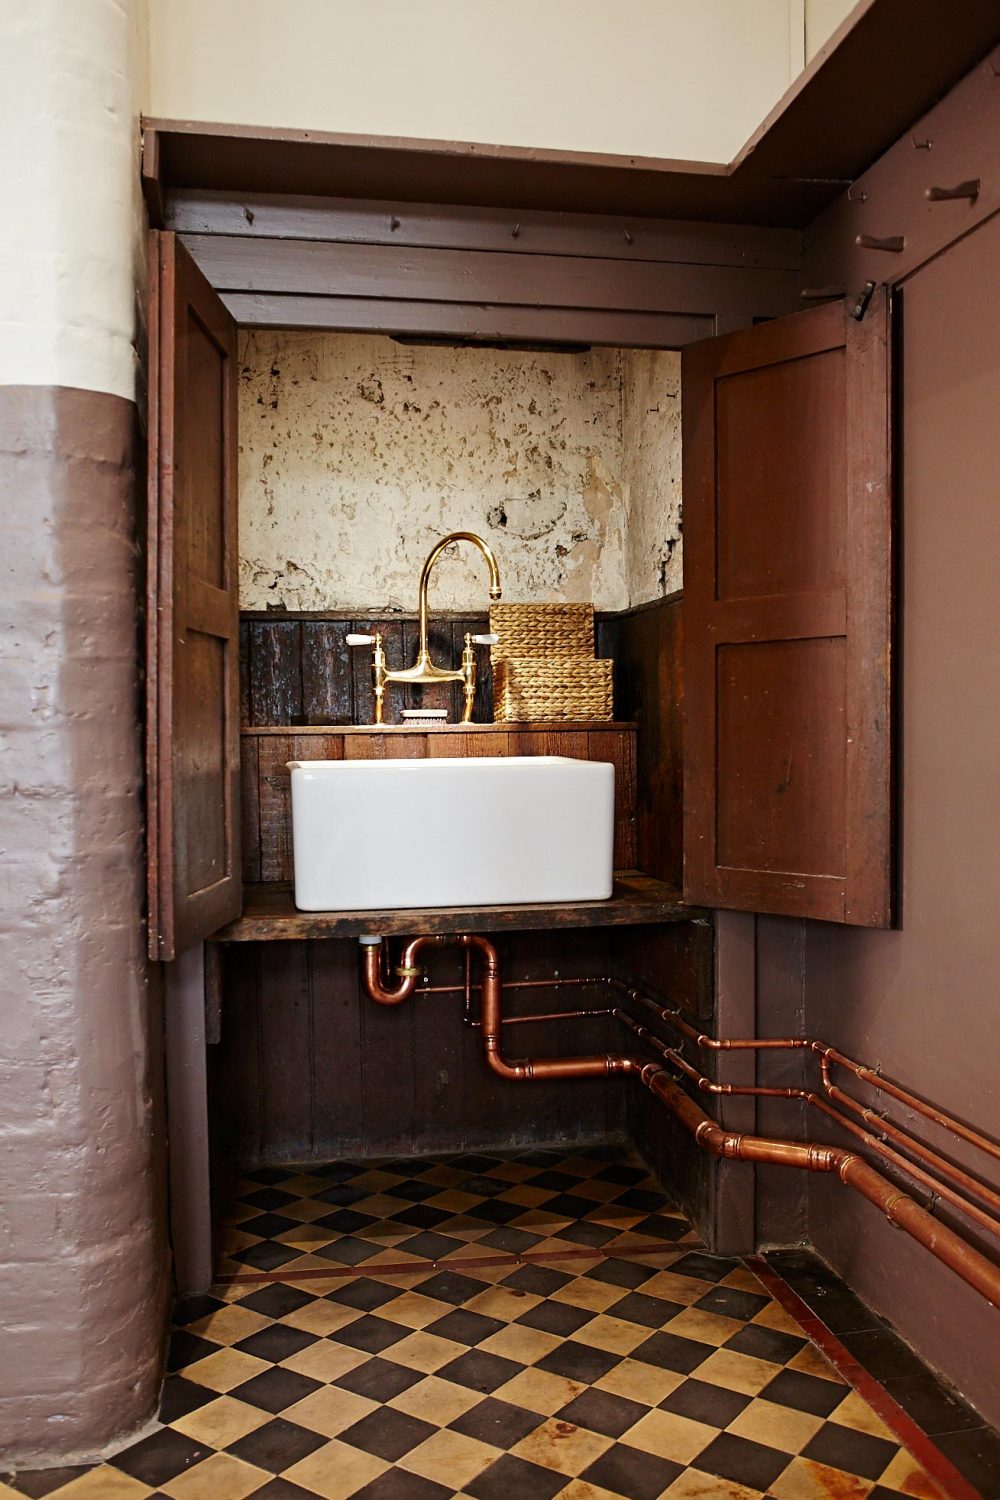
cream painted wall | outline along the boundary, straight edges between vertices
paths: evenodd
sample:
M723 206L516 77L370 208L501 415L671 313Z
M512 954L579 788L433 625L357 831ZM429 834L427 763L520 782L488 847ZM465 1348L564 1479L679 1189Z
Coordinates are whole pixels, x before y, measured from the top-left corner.
M805 36L805 59L808 63L827 42L838 27L855 7L854 0L804 0L805 6L804 26Z
M138 113L147 84L146 0L3 0L0 58L0 193L5 208L0 218L0 384L62 385L133 397L136 371L137 281L141 280L142 215L138 179Z
M628 350L623 352L623 462L627 512L625 565L631 604L643 603L682 588L681 425L681 386L680 353L673 351Z
M591 601L600 609L620 609L680 586L679 357L675 354L597 349L583 355L403 346L376 336L249 331L241 336L240 453L241 605L255 610L275 606L298 610L415 608L419 568L434 542L448 530L474 529L492 543L501 562L505 600ZM473 549L459 548L442 560L433 585L435 606L461 609L482 606L486 600L484 566Z
M731 160L802 67L803 0L616 0L503 0L371 0L365 5L332 0L151 0L151 114L172 118L719 161Z

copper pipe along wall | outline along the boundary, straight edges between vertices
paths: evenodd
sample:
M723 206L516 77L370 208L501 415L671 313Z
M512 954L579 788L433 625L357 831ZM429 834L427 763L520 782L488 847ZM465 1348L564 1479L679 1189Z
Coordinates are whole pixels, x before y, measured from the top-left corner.
M686 1129L701 1148L721 1158L776 1165L832 1174L864 1197L995 1306L1000 1306L1000 1268L871 1167L865 1160L849 1150L813 1142L797 1142L728 1132L711 1119L658 1064L616 1054L508 1062L501 1053L502 995L498 956L494 945L480 935L464 934L452 937L416 938L406 947L399 971L402 984L391 990L382 983L381 944L364 947L363 962L366 990L383 1004L396 1004L414 991L418 972L414 961L424 945L475 947L483 957L481 1016L485 1060L493 1072L512 1081L594 1077L626 1072L638 1078Z
M718 1095L777 1098L801 1101L817 1109L896 1168L919 1182L934 1196L941 1198L994 1236L1000 1237L1000 1221L975 1204L969 1202L947 1182L933 1176L856 1124L813 1091L792 1087L775 1087L719 1083L698 1074L697 1070L653 1033L617 1007L612 1013L638 1036L695 1083L699 1089ZM929 1150L925 1155L934 1162L938 1171L951 1170L951 1165ZM907 1145L913 1148L919 1144L908 1140ZM885 1123L876 1117L881 1128Z
M729 1133L710 1119L685 1092L660 1069L641 1078L703 1149L723 1158L796 1167L805 1170L835 1174L839 1180L865 1197L891 1221L909 1234L995 1306L1000 1305L1000 1268L888 1181L852 1151L810 1143L800 1143Z
M771 1044L787 1050L793 1047L819 1054L823 1087L827 1095L933 1168L945 1182L929 1176L865 1131L859 1135L885 1159L889 1160L995 1234L1000 1234L999 1224L950 1188L958 1187L1000 1210L1000 1195L890 1121L870 1110L836 1087L829 1078L831 1058L824 1044L800 1039L769 1039ZM839 1111L830 1110L817 1095L805 1090L753 1088L714 1083L703 1076L676 1052L666 1048L663 1053L702 1089L718 1094L756 1094L760 1096L799 1098L821 1110L853 1134L858 1135L858 1129ZM678 1019L673 1012L659 1006L633 987L625 987L630 1000L639 1002L700 1044L713 1041ZM662 1046L645 1027L641 1029L660 1051ZM871 1071L853 1063L860 1075ZM942 1112L932 1111L932 1119Z
M699 1031L684 1020L676 1010L659 1005L634 986L618 980L610 980L611 984L623 991L628 997L642 1004L698 1046L712 1051L733 1050L801 1050L814 1052L827 1062L844 1068L872 1088L885 1093L931 1121L944 1131L962 1139L1000 1162L1000 1145L946 1112L926 1103L913 1093L820 1040L811 1038L715 1038Z

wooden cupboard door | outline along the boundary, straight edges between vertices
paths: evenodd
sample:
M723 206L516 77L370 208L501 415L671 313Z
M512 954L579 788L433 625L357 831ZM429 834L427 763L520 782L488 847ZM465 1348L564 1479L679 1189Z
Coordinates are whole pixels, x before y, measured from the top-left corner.
M891 349L887 295L880 292L859 322L838 302L684 348L682 359L683 398L685 770L685 894L698 904L880 927L891 923L890 677L892 625Z
M148 504L147 721L149 952L153 958L170 959L239 914L242 900L239 837L239 703L237 559L236 330L232 318L173 233L153 233L150 246L150 367Z

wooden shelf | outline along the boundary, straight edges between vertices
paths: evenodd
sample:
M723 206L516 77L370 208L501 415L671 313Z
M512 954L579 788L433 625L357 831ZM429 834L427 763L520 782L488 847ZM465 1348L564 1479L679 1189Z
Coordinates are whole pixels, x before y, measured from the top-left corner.
M686 905L680 891L637 871L616 872L612 898L602 901L482 907L411 909L388 912L301 912L294 907L291 885L277 883L245 887L243 916L213 934L209 941L219 943L327 938L352 938L367 934L398 935L574 929L701 920L709 919L706 911Z

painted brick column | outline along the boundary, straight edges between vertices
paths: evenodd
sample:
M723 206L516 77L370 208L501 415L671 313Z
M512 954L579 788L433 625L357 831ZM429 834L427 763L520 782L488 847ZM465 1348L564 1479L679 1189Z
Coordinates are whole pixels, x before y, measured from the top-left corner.
M142 797L137 651L139 563L134 456L135 311L140 221L134 164L142 37L139 0L37 0L7 9L0 73L0 123L9 146L2 164L5 209L0 234L0 844L0 971L4 975L0 1059L0 1470L94 1455L145 1425L155 1408L161 1363L167 1284L162 1185L161 1016L143 950Z

